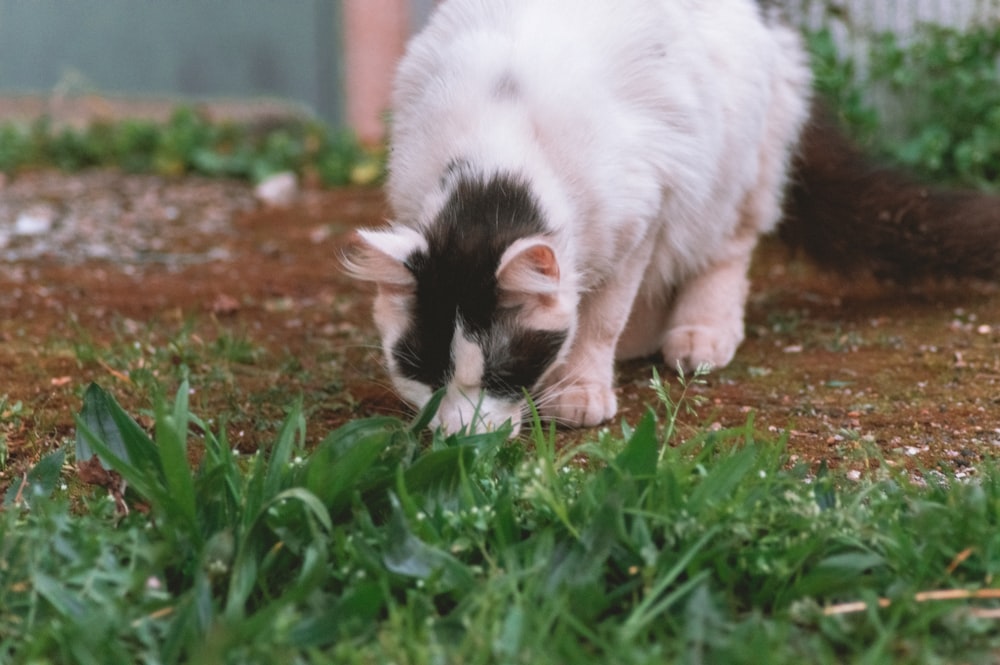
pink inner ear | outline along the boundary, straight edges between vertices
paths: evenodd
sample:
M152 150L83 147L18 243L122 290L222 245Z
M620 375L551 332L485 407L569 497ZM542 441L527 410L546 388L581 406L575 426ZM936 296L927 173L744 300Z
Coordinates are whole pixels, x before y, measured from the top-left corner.
M497 272L498 283L506 301L513 302L526 297L533 298L550 296L558 290L560 273L559 263L555 251L543 238L526 238L517 241L510 246L502 259Z
M554 251L547 245L535 245L525 251L525 257L533 266L535 270L541 274L554 280L558 279L560 274L559 267Z

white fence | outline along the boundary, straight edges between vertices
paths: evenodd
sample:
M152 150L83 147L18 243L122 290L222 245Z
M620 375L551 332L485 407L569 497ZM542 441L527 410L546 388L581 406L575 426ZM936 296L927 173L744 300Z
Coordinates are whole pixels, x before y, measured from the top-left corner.
M959 28L965 28L975 24L991 23L1000 20L1000 0L784 0L783 4L793 16L808 28L831 27L838 26L855 34L871 34L888 31L902 35L911 34L920 23L934 23Z
M981 25L996 25L1000 30L1000 0L780 0L791 18L807 29L828 28L843 55L853 56L862 70L866 61L867 46L876 35L888 32L894 33L905 42L907 36L913 35L921 24L936 24L962 30Z

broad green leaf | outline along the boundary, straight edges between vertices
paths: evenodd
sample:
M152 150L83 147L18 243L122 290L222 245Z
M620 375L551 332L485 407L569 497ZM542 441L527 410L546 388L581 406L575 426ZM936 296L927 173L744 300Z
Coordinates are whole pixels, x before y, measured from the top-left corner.
M158 457L155 447L145 431L122 409L113 396L95 383L91 383L85 391L82 408L78 417L96 437L99 437L109 451L122 460L130 464L137 465L147 459L150 467L159 468ZM76 457L79 462L87 461L95 454L86 438L78 431L76 439ZM111 469L109 462L102 457L102 465Z
M845 575L860 575L885 564L885 560L882 555L871 552L847 552L842 554L830 555L818 563L817 568L837 571Z
M158 460L156 468L149 468L150 464L141 465L145 468L134 465L126 459L120 457L108 447L101 438L94 434L78 415L77 418L77 433L78 437L82 436L96 455L122 476L132 489L152 504L155 509L163 511L170 498L163 486ZM154 451L156 446L151 446Z
M383 562L390 571L402 576L424 580L437 579L442 591L467 588L473 583L473 577L468 567L443 550L431 546L417 538L410 529L397 498L393 494L390 498L392 506L392 515L388 528L389 541L383 556Z
M353 491L360 489L359 484L365 480L369 472L392 438L393 433L379 424L363 428L353 427L349 430L336 432L316 449L307 463L304 485L332 512L336 514L346 506Z
M345 635L355 635L371 628L373 622L385 606L387 600L382 584L375 582L366 582L359 585L351 587L330 606L322 611L303 618L292 628L289 637L289 645L296 648L320 647L335 643Z
M366 439L377 433L390 433L396 436L406 431L405 425L395 418L391 417L372 417L346 423L332 432L319 444L319 448L331 447L335 455L342 455L358 444L358 441ZM387 440L387 445L391 442Z
M37 570L32 577L32 585L39 595L46 599L58 613L69 620L80 619L85 616L87 610L86 606L80 598L78 593L74 593L59 580Z
M871 552L847 552L826 557L812 568L805 571L794 590L801 596L822 596L834 593L855 593L864 586L862 578L885 565L885 560L881 555Z
M658 448L659 443L656 430L656 416L652 410L647 410L642 420L630 438L625 448L616 458L614 465L623 472L635 476L650 476L656 471Z
M476 450L469 445L439 450L424 454L416 460L410 468L405 471L404 478L408 490L412 493L445 492L453 492L459 485L463 476L463 469L469 468L474 462L476 458Z
M431 398L421 411L417 415L410 426L410 432L416 435L420 433L429 426L430 422L436 414L445 395L446 391L442 388L433 394Z
M722 501L729 499L738 486L755 466L757 459L756 446L748 445L715 463L697 485L689 498L689 510L695 514L713 500Z
M15 479L9 487L4 499L3 506L13 506L16 500L22 502L30 507L36 499L50 497L58 485L61 468L65 458L65 451L60 448L44 457L35 464L23 478Z
M499 634L492 644L493 653L504 662L515 660L521 651L523 638L525 631L526 618L524 608L514 604L508 611L500 628Z

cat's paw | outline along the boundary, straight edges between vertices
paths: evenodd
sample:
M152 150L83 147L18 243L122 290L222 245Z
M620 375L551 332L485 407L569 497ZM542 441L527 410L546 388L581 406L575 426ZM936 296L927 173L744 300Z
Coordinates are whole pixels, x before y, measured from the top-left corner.
M560 389L542 409L542 415L563 425L575 427L588 427L598 425L612 418L617 411L617 397L612 385L599 382L579 382Z
M730 362L743 338L742 331L737 332L708 326L680 326L667 331L662 350L666 365L671 368L680 367L682 371L689 373L694 371L700 366L708 365L714 368L722 368Z

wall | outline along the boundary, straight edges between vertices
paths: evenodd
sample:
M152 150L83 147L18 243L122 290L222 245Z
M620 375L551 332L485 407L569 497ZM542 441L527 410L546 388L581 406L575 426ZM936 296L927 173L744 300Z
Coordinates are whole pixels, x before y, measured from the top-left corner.
M189 97L278 97L298 100L332 122L342 122L339 1L325 0L0 0L0 92L50 92L61 88L74 92L126 93L130 95L177 94Z

